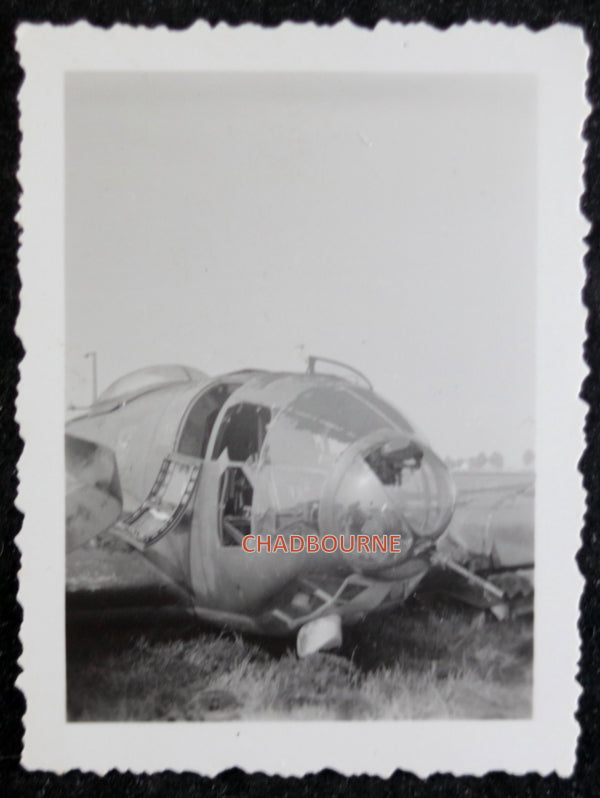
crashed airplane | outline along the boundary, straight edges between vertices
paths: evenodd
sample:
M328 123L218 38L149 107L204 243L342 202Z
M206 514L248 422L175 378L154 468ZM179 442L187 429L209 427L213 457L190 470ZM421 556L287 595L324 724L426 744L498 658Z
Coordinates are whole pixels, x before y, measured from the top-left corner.
M341 643L342 625L358 622L374 611L399 606L421 586L491 609L499 618L509 613L514 592L495 581L494 576L533 568L533 481L514 478L508 485L470 485L456 495L455 483L443 462L400 412L377 395L366 378L354 369L326 359L311 357L306 374L245 370L212 378L182 365L145 368L115 381L93 404L66 424L66 537L68 558L102 540L118 541L129 551L138 553L169 579L198 617L251 633L296 636L300 656ZM347 369L343 377L319 372L319 362ZM268 539L279 542L278 546L259 546Z

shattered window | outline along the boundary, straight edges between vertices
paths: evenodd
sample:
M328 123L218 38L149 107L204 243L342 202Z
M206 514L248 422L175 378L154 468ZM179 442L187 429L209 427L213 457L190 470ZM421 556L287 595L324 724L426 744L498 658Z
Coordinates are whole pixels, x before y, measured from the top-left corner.
M415 431L413 427L405 417L392 405L374 393L364 391L362 388L355 388L356 392L372 407L377 409L380 413L396 427L406 433L412 433Z
M271 412L267 407L246 403L242 403L229 408L221 424L212 458L217 460L226 449L230 460L236 462L246 462L249 458L257 456L261 449L266 435L267 428L271 419Z
M384 415L347 389L328 386L315 388L305 391L276 417L269 430L255 481L253 513L255 534L299 534L318 531L318 513L325 482L340 454L356 441L377 430L394 427Z
M319 436L325 436L344 443L351 443L376 430L390 425L387 418L361 398L356 396L345 388L339 389L328 387L307 390L286 410L286 414L291 418L298 429L310 431Z
M243 470L238 467L230 467L221 475L219 490L219 509L221 541L226 546L240 546L244 536L250 534L251 528L251 513L253 498L253 488Z

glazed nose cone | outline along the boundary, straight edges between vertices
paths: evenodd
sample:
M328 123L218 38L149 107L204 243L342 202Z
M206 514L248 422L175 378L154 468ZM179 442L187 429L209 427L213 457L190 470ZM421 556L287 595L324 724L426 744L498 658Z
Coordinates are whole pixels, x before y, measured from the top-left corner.
M351 536L366 535L372 542L369 552L356 550L347 556L370 567L387 567L408 557L416 541L420 539L435 539L441 535L450 521L453 512L455 495L453 483L446 467L432 450L415 440L397 436L394 440L358 448L346 463L328 498L329 512L322 518L331 528L321 530L321 534L336 534L344 537L347 547L351 547ZM374 545L374 536L388 540L387 552ZM390 552L391 535L398 551Z

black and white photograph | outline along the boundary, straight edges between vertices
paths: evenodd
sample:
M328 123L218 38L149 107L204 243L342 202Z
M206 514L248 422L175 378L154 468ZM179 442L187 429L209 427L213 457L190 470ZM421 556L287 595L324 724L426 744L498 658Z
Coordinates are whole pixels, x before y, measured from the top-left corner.
M374 54L370 66L336 68L335 55L291 66L304 41L295 30L288 64L275 69L255 53L249 31L219 33L227 51L249 36L250 68L224 64L206 29L199 68L157 60L155 68L112 59L109 68L67 61L61 85L62 296L59 352L64 376L62 400L64 457L61 475L64 527L45 529L64 553L59 566L64 686L55 701L69 732L152 722L154 727L243 729L245 722L268 722L275 735L281 722L346 721L359 731L370 721L408 722L402 735L426 721L536 722L548 677L539 675L538 613L555 575L542 552L542 599L537 575L539 550L551 551L548 504L539 509L538 482L548 460L559 475L542 377L552 366L548 346L540 356L540 326L560 317L544 293L540 177L547 168L542 140L542 81L533 69L418 68L385 69ZM409 49L395 29L394 47Z
M225 712L242 718L527 717L531 711L534 459L535 87L528 77L195 74L85 74L66 76L66 317L67 607L99 604L103 631L67 627L68 716L73 720L202 719ZM112 592L120 599L128 591L153 606L151 627L105 637ZM190 612L228 631L176 626L159 616L169 594ZM254 635L295 640L295 647L255 643Z

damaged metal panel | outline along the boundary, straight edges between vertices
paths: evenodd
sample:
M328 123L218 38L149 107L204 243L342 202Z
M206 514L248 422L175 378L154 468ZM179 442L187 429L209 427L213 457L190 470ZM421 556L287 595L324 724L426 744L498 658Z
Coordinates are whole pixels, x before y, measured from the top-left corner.
M81 439L67 434L65 442L65 452L67 479L66 504L66 543L68 552L86 543L116 522L122 511L122 496L114 453L107 447Z
M509 568L534 562L534 476L528 473L496 474L465 472L453 475L457 486L458 496L453 518L446 532L438 544L437 548L459 560L487 570Z

